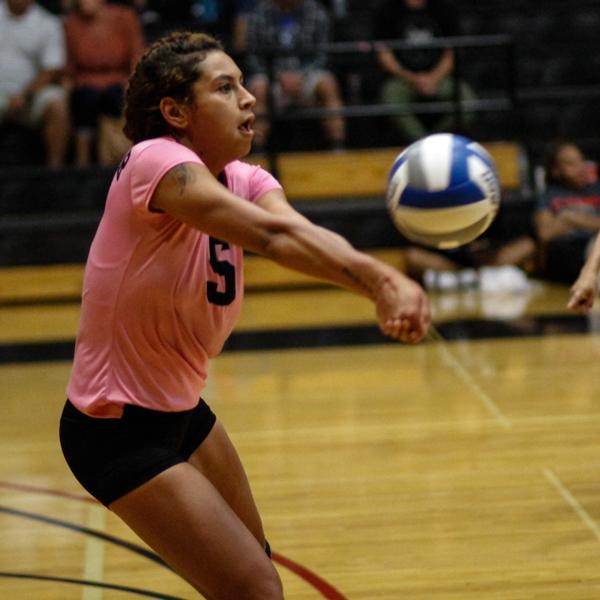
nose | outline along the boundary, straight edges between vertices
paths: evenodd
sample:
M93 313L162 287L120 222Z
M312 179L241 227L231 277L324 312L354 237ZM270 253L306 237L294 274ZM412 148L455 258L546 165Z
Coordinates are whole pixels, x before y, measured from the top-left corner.
M242 86L242 91L240 99L240 105L246 109L254 107L256 103L256 97L252 94L249 91L245 86Z

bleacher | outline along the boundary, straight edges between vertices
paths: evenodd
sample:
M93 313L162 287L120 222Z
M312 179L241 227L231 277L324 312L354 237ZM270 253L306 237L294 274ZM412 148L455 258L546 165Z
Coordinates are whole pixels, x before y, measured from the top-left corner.
M595 1L578 0L568 3L549 0L524 3L513 0L456 0L462 14L463 32L470 36L510 34L514 42L515 73L506 72L506 47L462 48L459 52L461 74L470 81L483 100L505 95L510 84L515 84L515 104L510 108L479 110L471 136L485 143L493 151L500 169L506 203L518 215L527 211L531 188L529 165L538 162L544 145L559 134L574 137L591 156L600 151L600 119L595 105L600 89L600 47L595 40L600 20ZM383 200L387 170L400 147L383 115L351 117L350 122L350 150L337 154L306 150L315 147L315 121L303 120L294 125L299 136L283 136L290 145L276 154L276 170L296 207L311 219L342 234L359 247L382 253L392 262L402 264L396 251L404 242L388 219ZM0 265L25 267L83 263L100 214L113 169L66 169L54 172L42 168L39 147L29 133L21 137L17 129L4 127L0 138ZM333 65L339 70L345 92L354 94L348 104L377 102L373 55L363 52L357 57L336 55ZM350 15L335 24L338 42L363 39L370 27L365 3L349 0ZM287 281L283 275L266 275L257 266L257 285Z

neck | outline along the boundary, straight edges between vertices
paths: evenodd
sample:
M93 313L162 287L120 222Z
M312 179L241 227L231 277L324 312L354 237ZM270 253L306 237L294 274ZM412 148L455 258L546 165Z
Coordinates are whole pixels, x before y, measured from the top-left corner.
M195 146L192 141L186 136L177 137L173 136L177 141L194 152L201 159L212 175L218 178L225 168L225 166L232 160L226 160L221 157L209 156L200 149Z

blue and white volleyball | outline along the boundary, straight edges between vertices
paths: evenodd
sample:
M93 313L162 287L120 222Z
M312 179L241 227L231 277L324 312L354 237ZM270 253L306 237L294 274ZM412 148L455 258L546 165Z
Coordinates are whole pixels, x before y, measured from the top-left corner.
M395 225L406 238L412 241L439 249L452 249L474 240L488 228L497 214L500 203L500 185L493 158L481 145L462 136L444 133L430 135L409 145L395 160L389 174L387 192L387 205Z

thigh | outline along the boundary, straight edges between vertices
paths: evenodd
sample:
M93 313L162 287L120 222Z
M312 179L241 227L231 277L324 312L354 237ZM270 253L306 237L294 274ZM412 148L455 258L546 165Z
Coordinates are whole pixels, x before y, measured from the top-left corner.
M73 89L70 98L70 107L74 124L76 128L95 128L100 106L101 94L99 89L88 86L81 86Z
M161 473L148 482L112 503L109 508L122 519L177 572L208 599L281 599L281 585L276 571L261 546L209 480L189 463L181 463Z
M444 101L450 101L454 99L456 82L452 76L448 76L440 81L436 95L436 99ZM459 80L458 84L460 89L460 96L462 100L473 100L477 97L469 84L462 80Z
M223 425L218 420L208 436L189 458L189 463L205 476L214 486L227 503L259 542L263 546L265 538L261 519L253 497L248 479L238 454Z
M382 90L382 100L388 104L403 104L415 101L418 97L418 95L410 85L404 81L399 79L388 79L384 84Z
M310 71L305 75L300 93L300 101L304 104L308 105L315 104L315 100L323 101L326 96L338 92L337 87L337 81L334 75L329 71L317 69Z
M58 102L63 103L66 108L67 96L65 89L61 86L52 84L44 87L34 95L29 111L28 117L28 121L31 126L39 125L43 118L45 113L49 106Z
M182 413L162 413L128 405L124 407L122 416L118 418L95 418L82 413L68 400L63 410L60 423L60 442L64 456L74 475L85 489L106 506L176 464L185 462L186 458L179 453L178 449L185 437L190 411Z
M99 104L99 113L113 117L118 117L122 114L124 99L124 91L123 86L116 84L103 89L101 93Z

